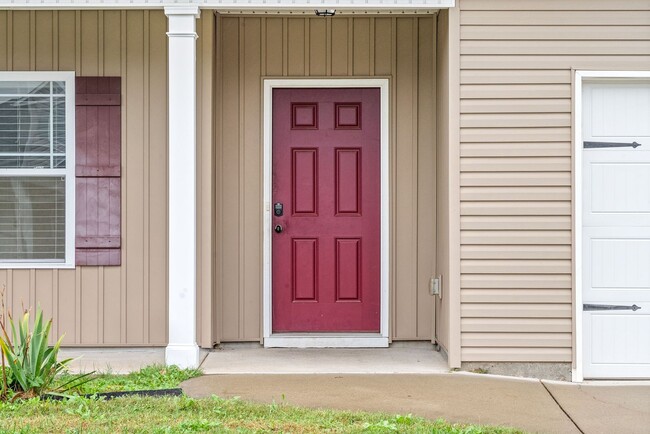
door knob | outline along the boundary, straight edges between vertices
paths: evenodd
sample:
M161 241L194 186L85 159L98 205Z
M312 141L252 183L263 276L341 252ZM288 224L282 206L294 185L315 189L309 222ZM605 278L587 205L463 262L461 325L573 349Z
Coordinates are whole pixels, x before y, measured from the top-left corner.
M277 225L274 227L274 231L277 233L282 233L283 231L283 227L281 225Z

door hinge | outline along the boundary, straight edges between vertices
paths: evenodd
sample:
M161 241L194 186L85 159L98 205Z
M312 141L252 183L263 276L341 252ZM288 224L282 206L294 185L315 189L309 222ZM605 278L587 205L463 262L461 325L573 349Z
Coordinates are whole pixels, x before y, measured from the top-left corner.
M641 309L641 307L634 304L632 306L620 305L609 305L587 304L583 304L583 311L625 311L629 310L636 311Z
M584 141L582 146L586 149L601 148L616 148L629 147L636 148L643 145L636 142L628 143L606 142L602 142Z
M442 276L438 276L436 277L431 277L430 282L429 289L430 295L436 295L441 296L441 290Z

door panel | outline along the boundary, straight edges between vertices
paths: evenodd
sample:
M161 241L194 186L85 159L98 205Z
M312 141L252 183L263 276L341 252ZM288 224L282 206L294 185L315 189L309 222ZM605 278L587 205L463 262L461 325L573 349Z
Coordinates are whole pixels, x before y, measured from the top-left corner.
M586 190L583 198L584 218L584 226L601 226L610 227L614 226L627 227L633 226L644 227L650 226L650 189L644 187L650 184L650 160L646 160L650 154L650 146L646 144L646 149L642 146L633 150L619 150L607 149L601 150L585 149L583 153L583 177Z
M584 253L583 262L584 267L583 278L583 298L585 303L596 302L628 301L632 302L643 301L648 298L647 290L650 286L650 228L628 227L583 227L583 236Z
M635 302L641 309L636 311L606 312L584 312L583 317L585 353L585 378L648 378L648 365L650 365L650 340L648 336L650 328L650 303Z
M273 89L273 161L272 200L274 204L282 204L282 215L273 214L273 227L282 227L272 235L273 288L272 293L273 317L273 332L380 332L380 89Z
M609 143L608 147L583 149L583 273L584 378L650 378L650 82L621 83L604 82L585 85L583 131L585 141ZM630 144L634 142L641 143L641 147L621 146L616 144Z

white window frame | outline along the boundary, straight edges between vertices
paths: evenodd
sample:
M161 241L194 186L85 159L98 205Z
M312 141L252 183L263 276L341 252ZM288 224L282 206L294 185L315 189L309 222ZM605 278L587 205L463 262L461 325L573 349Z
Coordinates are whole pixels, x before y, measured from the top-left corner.
M65 135L66 139L66 169L32 169L28 168L22 169L0 168L0 177L41 176L65 176L65 182L65 260L61 262L51 261L33 261L23 260L14 262L0 261L0 269L36 269L75 268L75 206L75 108L75 75L74 71L38 72L25 71L27 72L0 72L0 81L58 81L65 82L65 97L66 105L65 109L66 123Z

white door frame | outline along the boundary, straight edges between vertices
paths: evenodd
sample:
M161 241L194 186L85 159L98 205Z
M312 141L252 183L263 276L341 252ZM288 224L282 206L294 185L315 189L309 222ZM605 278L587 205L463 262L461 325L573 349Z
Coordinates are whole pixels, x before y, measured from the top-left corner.
M263 79L263 125L264 167L263 228L263 338L265 347L387 347L389 343L389 284L390 280L389 257L389 204L390 200L389 163L389 122L390 118L389 91L389 78L373 78L309 79L292 78L290 79ZM381 190L380 211L381 215L380 246L380 304L380 333L272 333L272 214L271 210L272 190L272 96L274 88L380 88L380 155Z
M582 99L583 95L582 90L584 81L606 80L637 79L650 78L650 71L576 71L574 85L574 148L573 152L574 158L574 223L573 227L574 257L575 300L574 311L575 337L575 367L572 371L572 381L581 383L584 379L583 374L584 349L583 336L583 318L582 309L583 301L582 262L583 258L582 233L582 198L583 194L582 175Z

